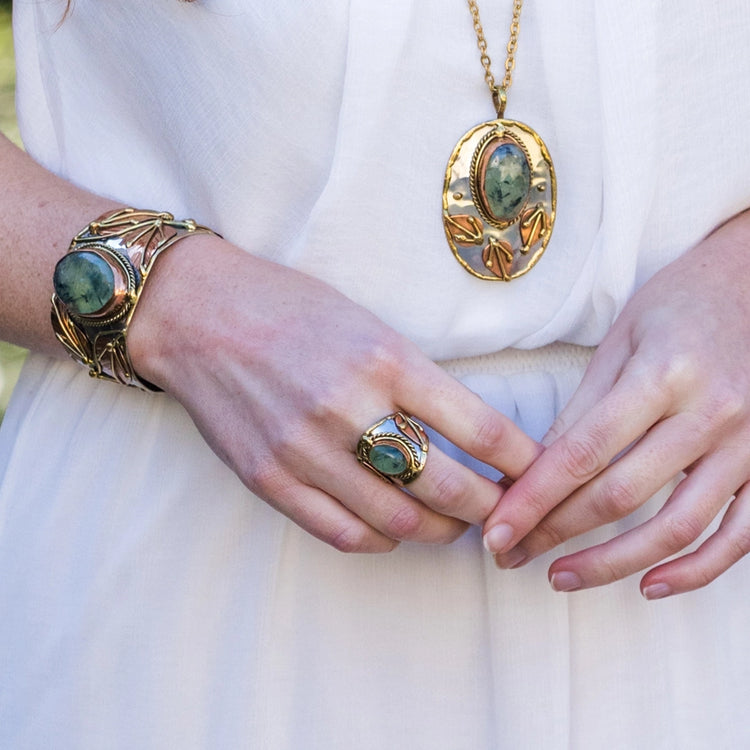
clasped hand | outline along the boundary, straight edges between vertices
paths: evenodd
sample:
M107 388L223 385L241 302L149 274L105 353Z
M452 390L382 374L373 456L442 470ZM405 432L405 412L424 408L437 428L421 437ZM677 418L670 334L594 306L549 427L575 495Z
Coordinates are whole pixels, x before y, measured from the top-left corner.
M750 550L750 298L748 294L750 219L747 213L733 219L685 255L659 272L632 298L596 352L580 386L545 438L545 451L511 487L484 525L485 541L500 567L517 567L579 534L630 515L676 476L685 473L661 509L648 521L608 541L554 561L548 573L554 589L568 591L605 584L653 566L640 582L646 598L658 598L695 589L715 579ZM663 561L694 544L726 507L720 525L697 548L667 562Z
M131 356L138 373L181 401L212 450L258 495L312 534L342 551L370 552L387 551L403 540L443 544L454 540L471 524L482 524L503 493L498 484L478 474L431 446L425 469L403 492L359 464L354 453L362 431L396 410L412 414L477 459L516 478L542 448L508 420L429 360L418 348L332 288L304 274L255 257L216 237L183 239L178 252L165 253L155 268L128 335Z
M687 591L712 580L750 550L750 322L746 258L750 221L743 213L655 276L633 297L599 347L577 391L540 446L424 356L416 347L330 287L305 275L252 256L219 238L185 239L179 253L166 253L145 293L129 336L131 355L140 375L164 388L183 404L210 446L253 492L312 534L343 551L389 551L401 540L446 544L472 524L484 524L485 543L501 567L515 567L588 530L628 516L683 471L685 475L662 508L648 521L604 543L556 560L549 571L553 587L567 591L608 583L654 565L640 583L649 598ZM358 465L353 452L363 429L398 409L414 415L459 448L516 481L507 491L432 447L423 473L404 492ZM694 551L664 563L698 539L729 502L721 526Z

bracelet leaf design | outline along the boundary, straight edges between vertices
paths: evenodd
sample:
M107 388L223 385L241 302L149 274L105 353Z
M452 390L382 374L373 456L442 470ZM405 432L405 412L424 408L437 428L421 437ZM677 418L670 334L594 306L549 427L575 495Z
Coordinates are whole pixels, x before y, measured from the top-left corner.
M92 370L96 363L93 344L83 330L72 320L65 306L57 296L53 294L52 303L52 316L53 328L57 339L74 358L80 361Z

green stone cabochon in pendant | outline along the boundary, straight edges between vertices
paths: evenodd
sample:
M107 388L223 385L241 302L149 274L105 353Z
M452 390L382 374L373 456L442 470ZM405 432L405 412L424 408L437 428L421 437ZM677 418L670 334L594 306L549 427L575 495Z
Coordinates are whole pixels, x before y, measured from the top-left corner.
M480 186L485 210L494 219L500 222L509 222L515 219L527 201L531 183L528 161L524 151L516 144L505 142L494 148L487 160Z
M72 313L80 315L92 314L99 311L109 303L115 293L115 282L113 270L105 260L95 253L88 251L79 251L67 254L58 263L55 269L53 280L55 290L58 296Z
M370 450L368 458L371 464L381 473L390 476L397 476L403 473L408 467L408 462L406 457L399 449L394 446L385 444L376 444Z

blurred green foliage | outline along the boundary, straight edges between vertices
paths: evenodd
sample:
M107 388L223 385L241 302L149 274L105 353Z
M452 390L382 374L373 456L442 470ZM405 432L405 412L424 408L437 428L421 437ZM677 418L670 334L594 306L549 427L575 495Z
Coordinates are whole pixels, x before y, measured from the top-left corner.
M13 55L13 44L10 23L10 0L0 0L0 130L20 144L15 116L14 98L15 82L15 71ZM0 420L4 412L13 387L25 357L25 351L0 341Z
M4 342L0 342L0 421L1 421L8 403L11 394L26 356L27 352L20 348L16 347Z
M14 64L12 32L10 23L11 17L9 3L0 4L0 130L16 142L20 143L15 117L14 97L15 85L15 68Z

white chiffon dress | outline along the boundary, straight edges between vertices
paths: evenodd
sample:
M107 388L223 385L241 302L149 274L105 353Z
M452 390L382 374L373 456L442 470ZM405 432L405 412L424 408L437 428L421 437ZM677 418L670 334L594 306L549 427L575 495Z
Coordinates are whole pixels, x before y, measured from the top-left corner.
M195 218L249 251L320 277L400 331L534 437L540 438L579 382L591 352L636 289L722 222L750 205L749 4L740 0L526 1L508 115L531 125L545 138L558 172L558 219L547 253L529 274L508 284L478 281L452 257L441 223L441 186L448 157L463 132L495 115L484 83L468 9L462 0L196 0L76 0L64 24L62 0L15 0L19 119L26 148L41 164L81 185L129 204ZM750 748L750 561L745 560L701 591L653 603L641 598L636 576L606 587L567 595L552 592L545 575L553 554L515 571L496 570L475 528L449 547L404 544L387 556L345 556L314 539L252 495L206 446L183 409L172 399L93 381L76 363L30 356L0 433L0 747L9 749L244 748L277 750L707 748ZM501 68L512 0L482 0L480 8L496 70ZM633 517L565 544L555 555L599 542L644 520L663 499L658 497Z

